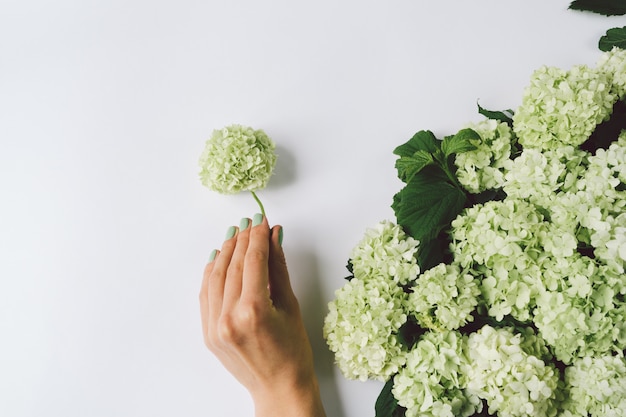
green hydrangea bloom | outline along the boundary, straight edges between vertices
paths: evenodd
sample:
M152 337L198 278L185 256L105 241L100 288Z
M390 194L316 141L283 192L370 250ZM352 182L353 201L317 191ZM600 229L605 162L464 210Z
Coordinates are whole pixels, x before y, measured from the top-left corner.
M404 285L416 278L420 271L416 258L419 247L419 242L410 236L406 235L401 226L396 225L389 221L382 221L372 228L367 229L364 237L353 249L350 255L350 259L352 266L352 271L355 277L365 279L369 277L381 277Z
M212 136L206 142L205 148L202 153L199 162L201 168L200 177L202 184L214 191L224 194L232 194L244 191L255 191L265 188L272 174L276 162L275 143L261 130L255 130L250 127L238 125L231 125L219 130L214 130Z
M484 204L477 204L467 209L453 220L451 234L453 241L451 245L455 261L464 267L470 267L473 263L492 267L497 258L505 257L512 266L515 262L515 258L528 255L528 250L538 246L538 233L541 228L545 227L543 215L531 204L522 200L506 199L502 201L490 201Z
M503 189L509 198L514 198L526 200L544 209L548 209L552 206L554 197L558 194L572 189L579 176L584 170L584 164L589 153L576 149L571 146L564 146L548 151L541 151L537 149L524 149L522 153L510 163L504 177Z
M617 96L610 91L612 80L610 76L601 71L591 69L583 65L573 67L568 71L553 67L545 66L535 71L531 77L530 84L524 91L522 103L513 116L514 130L523 148L552 149L565 145L579 145L589 138L595 127L610 115Z
M593 357L587 356L576 360L571 366L565 369L565 382L569 392L568 399L563 403L564 412L561 417L576 417L589 415L595 417L623 417L626 410L626 363L623 354Z
M399 329L408 320L404 308L405 294L403 289L390 280L372 278L365 280L354 278L335 292L335 298L329 305L329 312L325 319L323 330L328 346L335 355L336 363L346 378L359 380L376 379L384 381L397 372L404 363L406 349L401 343L398 336Z
M489 414L497 413L498 417L552 417L556 415L558 406L557 395L559 372L540 358L545 355L541 342L530 329L517 333L510 327L496 328L486 325L470 335L468 341L468 353L469 361L463 372L467 375L467 391L487 401ZM539 346L540 352L534 351ZM533 339L528 342L523 339Z
M504 167L510 163L511 150L514 139L511 128L505 123L492 120L485 120L479 123L469 124L467 127L472 129L479 134L480 139L470 141L477 149L461 153L455 155L456 174L461 185L471 193L478 193L490 189L500 188L504 181Z
M621 140L611 144L608 149L600 149L596 150L595 154L588 157L588 162L585 171L580 174L576 185L576 191L584 191L586 196L594 206L612 213L613 214L620 214L624 208L626 201L624 190L618 190L619 183L626 183L626 143Z
M453 252L455 261L465 268L480 281L479 287L489 315L500 321L508 314L521 321L528 320L537 290L536 284L542 274L535 260L545 251L540 242L547 227L542 214L531 204L523 200L512 199L508 198L502 201L492 201L468 208L451 223L452 228L451 232L452 242L450 247Z
M624 286L624 276L605 265L598 266L594 259L575 254L566 258L556 258L546 257L541 266L543 273L542 286L536 299L533 321L539 331L540 335L551 348L556 358L568 365L577 358L589 355L602 355L612 352L620 352L626 349L626 303L618 295L626 290Z
M609 51L602 54L597 64L597 68L612 77L612 87L611 91L617 95L623 100L626 96L626 50L615 46Z
M606 264L611 266L623 273L626 265L626 212L616 216L609 215L594 223L595 228L590 234L590 242L594 248L594 255Z
M489 268L480 265L475 267L471 272L476 275L480 282L481 299L484 303L487 314L498 321L502 321L504 317L509 315L518 320L523 322L531 319L537 293L537 284L541 279L541 271L534 261L527 256L520 256L512 264L501 257L494 261L493 267Z
M447 265L442 263L426 271L417 279L407 300L407 309L416 319L419 325L425 328L443 330L454 330L473 320L471 314L478 303L478 298L480 290L473 276L460 270L457 265Z
M580 218L580 223L587 235L586 241L595 248L594 254L597 259L615 268L623 273L626 266L626 216L624 212L626 204L626 192L622 186L626 181L626 131L617 142L611 144L608 149L598 149L594 155L589 157L589 162L586 170L576 183L576 192L580 195L580 199L584 199L590 207L586 216Z
M439 417L468 417L482 410L482 403L478 397L467 393L463 388L466 383L462 368L469 366L467 355L467 342L466 337L455 331L444 331L440 332L426 332L407 355L406 366L394 377L392 393L400 405L406 408L406 417L428 416Z

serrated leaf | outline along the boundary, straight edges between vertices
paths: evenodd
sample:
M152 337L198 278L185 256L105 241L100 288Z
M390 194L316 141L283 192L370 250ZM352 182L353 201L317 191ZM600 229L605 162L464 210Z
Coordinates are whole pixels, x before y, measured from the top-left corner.
M433 158L431 154L423 150L419 150L412 155L399 158L396 162L395 166L398 172L398 176L403 182L407 183L419 172L426 166L433 164Z
M622 15L626 14L626 2L623 0L574 0L569 6L569 10L588 11L608 16Z
M397 147L393 152L396 155L403 157L408 157L413 155L418 151L424 151L433 154L440 150L440 142L431 131L425 131L423 130L418 132L408 141L404 144Z
M392 393L393 383L393 377L387 381L377 399L375 405L375 417L401 417L405 415L405 409L398 405L397 401Z
M441 144L441 149L446 157L455 154L459 154L476 149L476 146L471 143L471 140L480 140L479 134L471 129L467 128L460 130L456 135L445 137Z
M421 271L423 272L443 262L447 263L452 261L449 246L451 242L451 238L447 233L441 232L436 238L428 242L421 245L417 257L417 261Z
M600 50L606 52L610 51L613 47L617 47L622 49L626 49L626 26L621 28L612 28L608 30L605 35L600 38L598 46Z
M496 111L488 110L482 107L477 102L478 109L478 113L490 119L496 120L500 122L506 122L511 128L513 125L513 119L514 111L510 109L505 110L501 111Z
M462 210L467 200L465 193L447 181L445 177L432 171L428 172L422 171L416 175L402 190L395 195L392 206L397 219L397 223L401 225L409 235L423 243L427 242L435 238L443 228L447 227L450 223Z

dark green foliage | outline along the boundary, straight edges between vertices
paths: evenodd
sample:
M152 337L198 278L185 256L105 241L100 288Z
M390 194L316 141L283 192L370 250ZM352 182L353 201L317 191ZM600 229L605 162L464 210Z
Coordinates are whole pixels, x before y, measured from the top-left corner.
M513 125L513 120L512 118L514 114L513 110L509 109L502 111L496 111L488 110L482 107L477 102L478 109L478 113L490 119L496 120L500 122L506 122L511 128Z
M598 46L600 50L605 52L610 51L613 47L617 47L622 49L626 49L626 26L621 28L614 28L608 29L605 35L601 37L599 41Z
M412 179L410 183L394 196L392 207L396 215L397 221L409 235L420 241L421 245L428 245L463 209L467 200L464 191L452 184L440 175L436 175L432 172L422 171Z
M423 328L414 320L410 315L407 321L399 330L399 336L401 343L405 346L410 350L417 343L419 339L427 330Z
M379 395L375 404L375 417L404 417L406 409L398 405L396 400L393 396L392 392L393 384L393 376L387 382Z
M608 16L622 15L626 14L626 1L622 0L574 0L569 6L569 10L588 11Z

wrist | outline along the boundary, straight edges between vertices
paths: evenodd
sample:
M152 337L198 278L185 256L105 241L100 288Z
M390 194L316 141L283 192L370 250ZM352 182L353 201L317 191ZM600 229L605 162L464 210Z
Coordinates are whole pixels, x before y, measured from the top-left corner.
M313 377L305 381L302 381L285 385L278 383L264 390L260 390L253 394L253 399L255 410L255 417L326 417L322 402L317 378Z

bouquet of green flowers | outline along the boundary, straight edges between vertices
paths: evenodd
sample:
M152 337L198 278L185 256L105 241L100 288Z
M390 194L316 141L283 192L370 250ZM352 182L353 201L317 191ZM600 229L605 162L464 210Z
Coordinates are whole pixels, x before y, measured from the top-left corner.
M342 373L349 379L374 379L386 382L376 404L376 416L455 416L626 417L626 212L626 50L614 46L602 54L595 68L579 65L566 70L544 66L533 73L518 110L492 111L477 106L485 119L439 141L430 131L419 131L409 141L395 149L397 173L405 186L392 198L396 221L383 221L369 229L349 255L347 283L337 291L324 323L324 335Z

